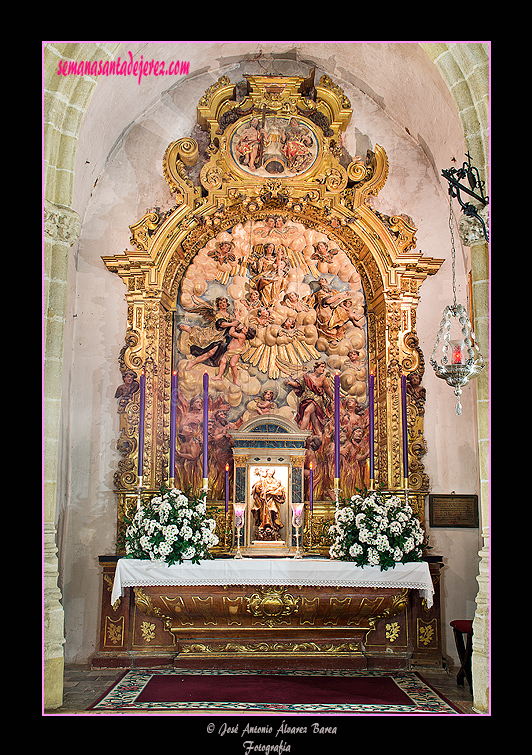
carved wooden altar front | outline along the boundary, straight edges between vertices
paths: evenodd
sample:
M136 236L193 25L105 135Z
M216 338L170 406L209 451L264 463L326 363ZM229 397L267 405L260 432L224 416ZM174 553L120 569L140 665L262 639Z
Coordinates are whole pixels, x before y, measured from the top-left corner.
M403 489L400 387L402 372L408 379L408 500L423 523L429 481L423 467L424 361L415 329L420 286L427 276L437 272L442 262L416 251L415 224L406 215L385 216L371 209L371 198L385 186L389 161L382 145L358 157L347 154L341 139L354 114L344 92L325 75L317 85L311 77L246 77L246 82L232 83L224 76L209 88L197 106L197 128L168 145L163 160L163 173L176 204L166 212L154 207L130 227L132 250L102 258L108 269L124 279L127 303L127 327L119 364L124 383L115 391L120 424L117 446L121 456L114 478L118 502L117 529L118 553L122 553L125 520L140 497L150 495L174 479L176 487L199 489L202 477L202 375L209 373L208 514L216 519L219 542L214 555L234 555L233 503L250 493L253 473L266 463L286 476L284 539L287 550L294 546L288 511L294 496L307 500L310 463L314 471L314 504L311 517L307 504L302 533L304 549L326 556L330 543L329 528L334 518L334 483L332 375L341 375L341 492L347 496L369 484L368 389L370 372L375 376L375 485L394 491ZM206 633L185 635L156 622L157 595L125 599L116 617L105 614L101 650L107 652L114 635L129 654L144 635L156 632L157 642L192 657ZM270 432L259 454L245 451L245 432L256 430L265 418L289 429L299 444L281 454ZM412 600L397 594L383 598L388 616L411 633L403 648L412 648L413 612L394 610ZM169 470L172 370L178 376L178 409L175 470ZM378 634L383 618L351 615L352 644L361 647L364 633ZM224 642L245 644L257 627L251 623L241 630L228 623L220 637L208 640L221 649ZM139 378L142 370L146 386L142 487L139 492ZM332 654L359 653L338 649L345 639L324 624L320 626L320 654L331 640ZM293 640L278 633L280 645L305 648L309 636L304 626ZM304 598L318 601L316 619L341 596L318 594ZM250 595L216 593L216 601L239 601ZM225 466L229 466L230 506L225 509ZM388 653L392 641L381 633L379 648ZM247 529L248 548L256 536Z
M104 578L99 649L93 660L94 667L172 666L191 668L334 668L405 670L417 665L441 666L439 571L441 567L438 557L433 557L430 567L434 588L434 601L430 609L417 590L395 588L301 587L262 585L232 585L201 587L142 587L126 588L124 596L112 604L111 595L117 557L100 557Z

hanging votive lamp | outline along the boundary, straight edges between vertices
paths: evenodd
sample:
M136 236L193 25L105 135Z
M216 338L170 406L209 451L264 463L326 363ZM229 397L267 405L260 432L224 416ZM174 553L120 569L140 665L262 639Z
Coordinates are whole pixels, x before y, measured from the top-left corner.
M452 305L447 306L444 311L436 341L430 361L437 377L445 380L447 384L454 388L454 392L457 398L456 414L461 416L462 410L460 400L462 389L470 380L478 375L484 367L484 360L476 342L472 326L465 308L456 302L455 251L453 229L453 215L451 202L449 224L452 242L452 268L454 301ZM451 328L455 331L451 340ZM436 361L439 355L441 361ZM456 330L460 330L457 337Z

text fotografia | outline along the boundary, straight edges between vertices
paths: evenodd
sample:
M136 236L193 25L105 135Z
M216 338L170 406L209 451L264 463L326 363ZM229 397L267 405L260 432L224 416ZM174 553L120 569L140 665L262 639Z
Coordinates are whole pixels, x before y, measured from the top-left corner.
M209 723L206 728L209 734L216 733L220 737L235 735L241 739L243 755L254 755L254 753L263 753L263 755L284 755L284 753L291 753L291 744L280 737L291 735L337 735L337 726L327 726L317 722L302 726L287 724L283 718L282 724L274 726L269 724L261 725L242 724L238 723L232 725L224 722L218 726L213 723ZM275 738L275 743L267 743L253 739L253 735L268 735Z
M173 61L169 63L153 60L144 60L142 54L139 60L134 61L131 52L128 52L129 59L122 60L119 56L116 60L108 61L82 61L60 60L56 74L66 76L72 75L105 76L130 76L137 77L140 85L141 78L151 76L179 76L189 74L190 61Z

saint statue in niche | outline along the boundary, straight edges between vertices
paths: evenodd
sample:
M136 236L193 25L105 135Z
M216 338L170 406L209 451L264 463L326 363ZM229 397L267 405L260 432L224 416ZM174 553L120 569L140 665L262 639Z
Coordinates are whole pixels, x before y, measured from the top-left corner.
M253 502L251 508L255 529L255 540L268 541L277 541L281 540L280 532L283 526L281 519L281 507L286 501L286 489L275 476L275 468L256 468L254 474L258 478L252 487L251 491Z

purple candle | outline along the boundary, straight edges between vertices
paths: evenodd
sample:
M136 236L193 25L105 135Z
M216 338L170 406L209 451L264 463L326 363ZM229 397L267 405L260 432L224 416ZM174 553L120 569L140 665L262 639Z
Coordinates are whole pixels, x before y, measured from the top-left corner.
M226 464L225 469L225 511L226 515L228 513L229 505L229 464Z
M206 485L206 481L208 477L208 397L209 377L206 370L203 377L203 476L204 486Z
M340 383L339 373L336 373L334 380L334 410L335 432L335 478L338 482L340 475L340 403L339 399Z
M139 429L138 452L138 477L142 479L143 473L144 438L145 424L145 372L142 370L140 377L140 390L139 413Z
M374 473L374 377L373 373L370 373L369 382L369 474L370 480L375 480Z
M401 380L401 396L402 418L402 430L403 452L403 473L405 480L408 479L408 439L407 416L406 387L406 376L402 373Z
M309 490L309 509L311 513L313 510L313 465L311 461L309 467L310 467Z
M175 476L175 457L176 435L176 424L177 402L177 372L173 370L171 381L171 400L170 435L170 448L169 471L169 476L170 480L174 480Z

